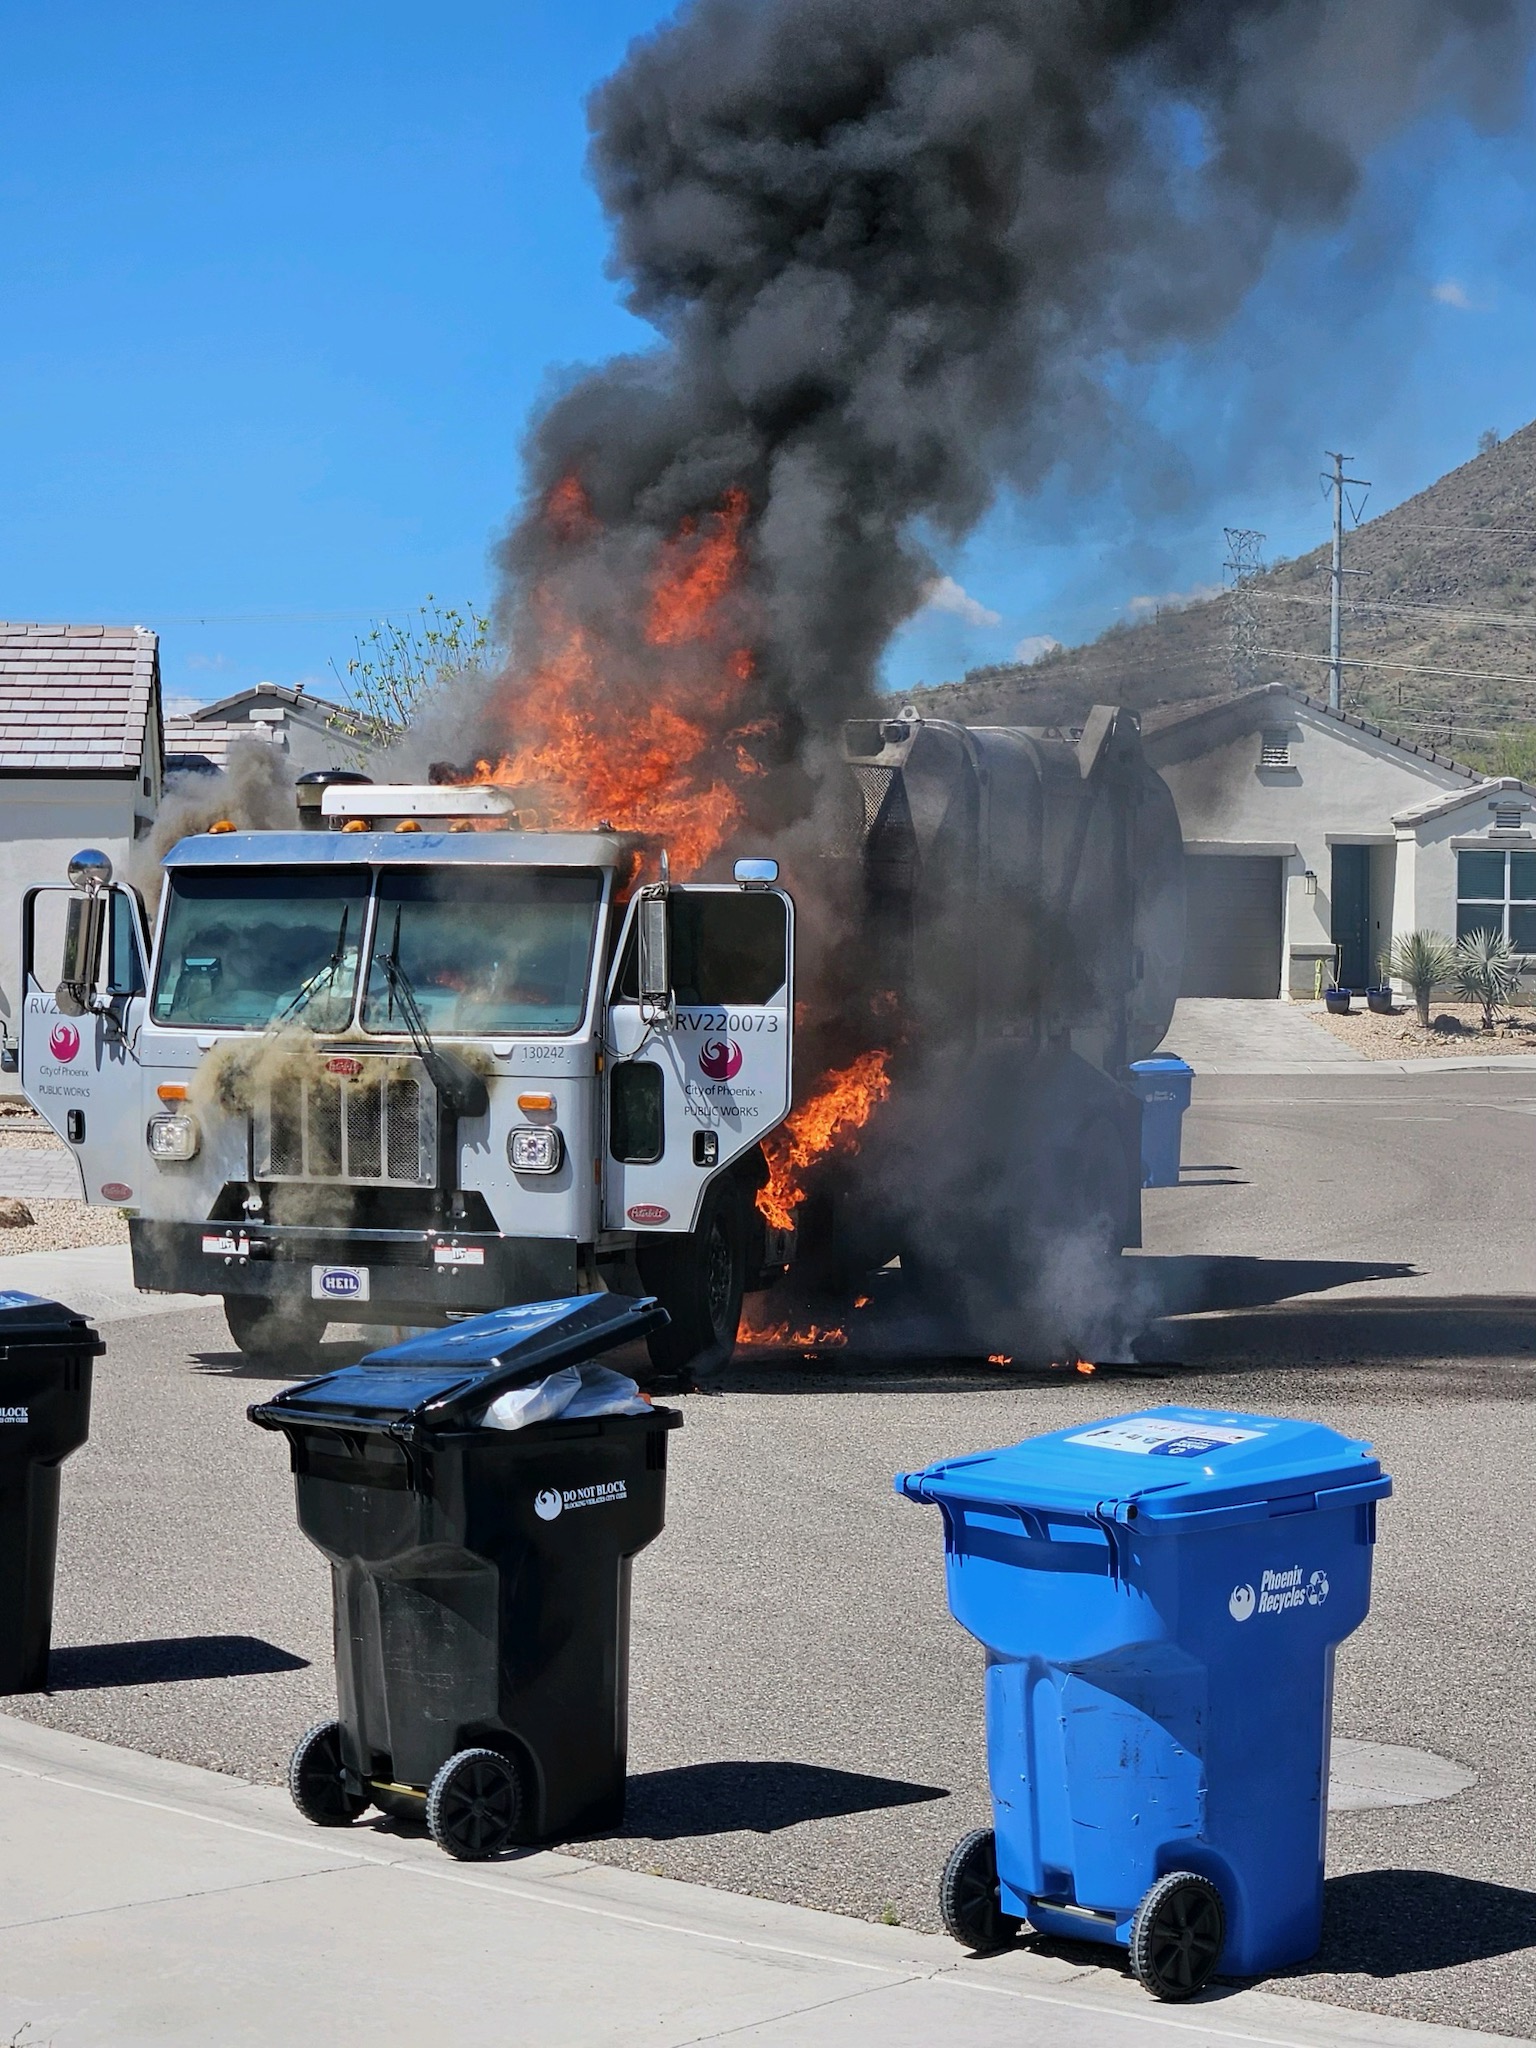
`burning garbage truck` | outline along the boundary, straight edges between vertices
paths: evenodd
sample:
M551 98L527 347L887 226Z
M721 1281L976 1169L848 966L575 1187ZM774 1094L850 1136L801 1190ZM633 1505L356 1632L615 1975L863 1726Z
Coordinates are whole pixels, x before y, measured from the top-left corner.
M898 1257L934 1297L1000 1312L1032 1300L1053 1268L1140 1241L1139 1111L1125 1073L1165 1032L1177 987L1183 936L1183 852L1171 797L1143 756L1135 717L1101 707L1079 733L967 728L910 714L851 721L825 830L782 885L771 846L711 879L674 879L662 839L614 829L544 830L494 781L387 786L337 772L303 779L294 830L248 831L221 819L168 850L155 919L99 853L77 856L65 886L30 891L24 903L23 1087L78 1161L87 1201L126 1209L139 1288L220 1296L234 1342L251 1357L287 1361L318 1340L327 1322L433 1324L510 1303L603 1290L659 1296L671 1320L649 1340L657 1373L704 1376L731 1356L745 1297L782 1283L837 1288ZM837 905L835 945L822 940L796 999L796 903Z

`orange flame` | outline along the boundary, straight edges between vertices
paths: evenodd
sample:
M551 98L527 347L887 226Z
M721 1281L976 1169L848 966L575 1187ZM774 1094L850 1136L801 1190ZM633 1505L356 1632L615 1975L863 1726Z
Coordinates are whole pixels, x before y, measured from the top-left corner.
M530 608L542 656L529 670L510 679L504 709L515 740L496 760L477 762L474 778L526 791L542 826L589 830L601 823L663 840L679 877L698 871L743 814L740 781L761 771L747 743L764 730L743 700L756 672L751 649L733 643L740 630L726 602L741 587L749 499L734 487L702 521L688 519L663 546L639 629L644 652L637 657L601 643L590 628L567 616L550 584L534 590ZM563 545L588 544L601 530L579 479L566 476L550 492L543 511L550 534ZM625 662L639 659L644 669L620 704L613 685Z
M890 1091L887 1051L875 1050L860 1054L849 1066L826 1076L814 1097L794 1111L763 1144L770 1179L756 1194L756 1206L773 1229L792 1229L795 1211L804 1196L804 1179L807 1169L834 1147L845 1152L858 1151L857 1135Z
M737 1333L737 1345L816 1351L844 1348L848 1342L847 1332L839 1326L820 1326L813 1323L797 1328L789 1318L773 1324L754 1324L755 1303L750 1302Z

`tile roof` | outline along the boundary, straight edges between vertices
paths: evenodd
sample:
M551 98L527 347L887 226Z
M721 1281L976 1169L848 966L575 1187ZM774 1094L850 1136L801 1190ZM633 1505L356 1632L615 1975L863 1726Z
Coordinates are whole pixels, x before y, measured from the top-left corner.
M0 622L0 771L64 774L80 770L135 773L143 761L150 708L158 689L158 636L144 627Z
M188 767L199 769L205 764L221 770L227 767L230 746L237 742L281 746L281 740L270 737L266 726L244 720L212 721L199 714L168 714L165 718L165 752L167 773L173 774Z

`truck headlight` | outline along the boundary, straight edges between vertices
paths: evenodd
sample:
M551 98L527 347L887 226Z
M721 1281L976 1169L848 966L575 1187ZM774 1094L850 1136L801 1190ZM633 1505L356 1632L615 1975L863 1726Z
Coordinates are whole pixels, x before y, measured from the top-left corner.
M147 1142L150 1155L159 1162L184 1162L192 1160L200 1150L200 1130L196 1118L189 1114L155 1117L147 1125Z
M515 1127L508 1133L507 1156L513 1170L520 1173L548 1174L557 1171L563 1161L563 1143L560 1131L554 1127Z

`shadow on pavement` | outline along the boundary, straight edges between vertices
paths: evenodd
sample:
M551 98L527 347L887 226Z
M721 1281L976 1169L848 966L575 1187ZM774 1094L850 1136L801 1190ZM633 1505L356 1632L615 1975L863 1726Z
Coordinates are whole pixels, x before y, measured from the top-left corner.
M1136 1344L1137 1355L1146 1362L1177 1362L1210 1370L1366 1364L1387 1360L1516 1359L1536 1355L1536 1297L1449 1296L1278 1304L1187 1320L1153 1321Z
M183 1638L56 1648L51 1652L48 1688L49 1693L100 1688L270 1674L308 1668L309 1661L255 1637L239 1635L208 1635Z
M1301 1974L1321 1972L1360 1973L1379 1978L1417 1974L1536 1948L1536 1893L1433 1871L1380 1869L1333 1877L1325 1885L1324 1944L1317 1958L1301 1967Z
M1121 1272L1128 1301L1148 1316L1181 1315L1264 1305L1353 1285L1414 1278L1419 1268L1400 1262L1183 1255L1131 1257L1122 1262Z
M355 1362L375 1346L349 1339L325 1341L310 1351L296 1353L279 1364L251 1360L237 1350L196 1352L189 1354L189 1362L197 1372L210 1376L252 1380L278 1385L288 1385L315 1378ZM388 1337L380 1337L378 1344L388 1343Z
M945 1788L786 1761L736 1761L707 1763L633 1775L628 1784L624 1835L663 1840L745 1831L767 1834L805 1822L938 1800L950 1796Z

